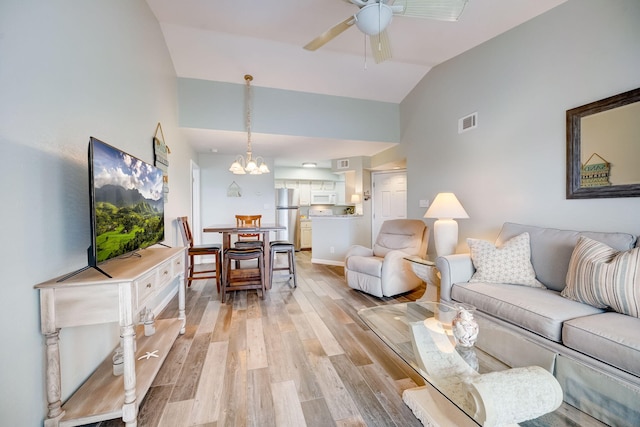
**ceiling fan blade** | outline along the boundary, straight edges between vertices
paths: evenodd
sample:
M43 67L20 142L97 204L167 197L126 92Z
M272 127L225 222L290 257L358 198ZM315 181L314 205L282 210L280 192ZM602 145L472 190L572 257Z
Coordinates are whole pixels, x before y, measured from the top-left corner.
M380 63L386 60L391 59L391 48L389 38L386 29L379 34L370 36L370 43L373 57L376 63Z
M432 0L428 1L422 0L395 0L393 4L396 6L400 5L404 7L404 11L400 13L403 16L407 16L432 19L446 21L458 21L469 0Z
M314 51L321 47L333 39L352 26L355 22L355 18L351 15L350 17L339 23L326 31L320 35L304 46L304 49Z

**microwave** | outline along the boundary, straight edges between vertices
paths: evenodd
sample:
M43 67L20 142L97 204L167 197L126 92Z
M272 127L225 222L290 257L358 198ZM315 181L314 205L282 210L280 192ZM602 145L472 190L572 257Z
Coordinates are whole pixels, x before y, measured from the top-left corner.
M337 195L335 192L323 191L311 191L311 204L316 205L335 205L337 202Z

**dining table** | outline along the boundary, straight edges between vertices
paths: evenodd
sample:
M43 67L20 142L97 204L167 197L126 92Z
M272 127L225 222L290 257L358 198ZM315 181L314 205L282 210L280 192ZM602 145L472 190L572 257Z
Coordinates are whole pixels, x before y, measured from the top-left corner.
M286 230L285 226L274 224L262 224L259 226L253 226L247 227L239 226L235 223L217 224L204 227L202 232L209 233L222 233L222 257L226 248L231 248L231 236L239 234L260 234L264 245L263 257L264 259L263 282L264 280L266 290L271 289L270 273L269 275L271 259L269 255L270 239L270 231Z

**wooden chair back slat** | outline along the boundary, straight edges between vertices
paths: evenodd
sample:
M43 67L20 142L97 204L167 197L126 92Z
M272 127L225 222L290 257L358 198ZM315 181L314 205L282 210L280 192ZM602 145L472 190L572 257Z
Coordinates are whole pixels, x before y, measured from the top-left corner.
M239 227L260 227L261 223L261 219L262 215L235 215L236 221L236 225ZM238 234L238 240L260 240L260 234L248 233Z

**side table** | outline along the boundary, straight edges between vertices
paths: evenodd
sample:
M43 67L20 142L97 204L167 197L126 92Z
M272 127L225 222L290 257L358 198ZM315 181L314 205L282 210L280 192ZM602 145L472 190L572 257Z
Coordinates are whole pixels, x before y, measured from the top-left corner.
M403 258L410 262L413 272L421 279L427 284L424 295L417 301L439 301L440 297L440 274L434 262L417 256L410 256Z

